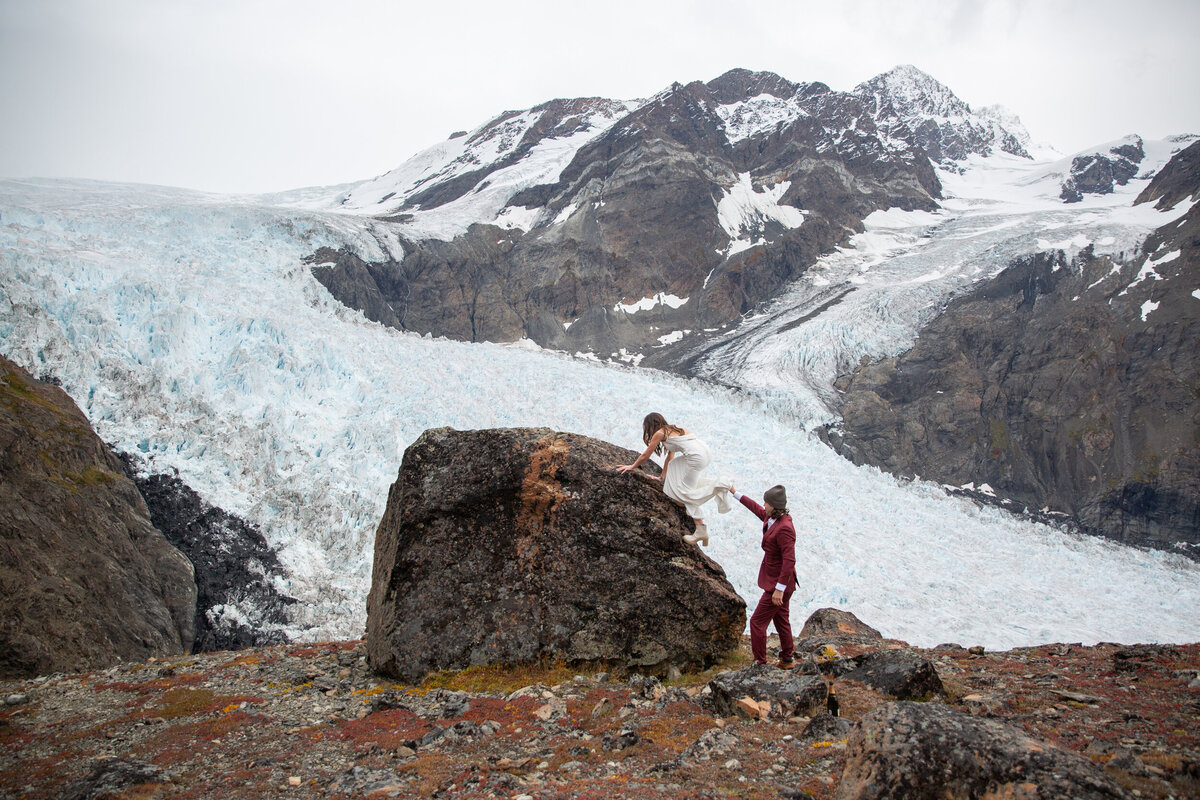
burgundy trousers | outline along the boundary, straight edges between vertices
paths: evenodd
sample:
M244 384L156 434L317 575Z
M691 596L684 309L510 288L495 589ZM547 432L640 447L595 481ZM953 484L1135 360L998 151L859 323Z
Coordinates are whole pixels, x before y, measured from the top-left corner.
M789 602L794 589L784 593L782 606L775 606L772 601L773 591L764 591L749 621L753 659L758 663L766 663L766 644L768 627L773 622L780 639L780 656L782 660L788 661L792 660L794 645L789 616Z

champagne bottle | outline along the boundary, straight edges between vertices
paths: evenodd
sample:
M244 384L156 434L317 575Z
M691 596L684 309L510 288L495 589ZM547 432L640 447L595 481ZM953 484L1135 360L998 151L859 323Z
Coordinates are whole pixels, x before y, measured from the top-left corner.
M827 694L827 699L826 703L828 712L832 717L839 717L839 705L833 685L830 683Z

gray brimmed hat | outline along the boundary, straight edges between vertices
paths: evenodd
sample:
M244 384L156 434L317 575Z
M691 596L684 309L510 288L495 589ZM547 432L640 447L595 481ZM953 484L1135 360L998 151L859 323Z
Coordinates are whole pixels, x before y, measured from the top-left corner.
M786 489L781 485L776 485L769 489L764 494L764 501L776 509L787 509Z

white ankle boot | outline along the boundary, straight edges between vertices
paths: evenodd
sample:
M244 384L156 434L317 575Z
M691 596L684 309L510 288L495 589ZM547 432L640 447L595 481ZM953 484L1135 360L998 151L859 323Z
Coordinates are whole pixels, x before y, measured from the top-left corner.
M695 529L695 533L683 536L684 541L690 544L702 543L706 547L709 542L707 527L705 524L698 524Z

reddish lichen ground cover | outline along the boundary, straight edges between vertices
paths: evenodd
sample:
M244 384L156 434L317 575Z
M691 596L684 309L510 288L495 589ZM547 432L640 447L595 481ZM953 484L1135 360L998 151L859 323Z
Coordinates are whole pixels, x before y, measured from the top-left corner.
M399 686L366 671L361 642L329 642L129 664L100 673L5 683L0 691L15 702L0 709L0 796L39 799L77 792L124 798L489 797L583 798L834 797L845 761L845 742L801 737L807 719L768 721L715 717L705 704L705 674L666 684L586 674L577 676L564 665L512 668L489 667L433 676L421 686ZM1124 786L1147 798L1200 797L1200 688L1193 686L1200 664L1200 646L1054 645L974 656L961 648L918 652L934 662L948 694L937 701L1004 721L1040 739L1087 756ZM888 701L881 693L851 681L837 682L843 716L851 722ZM745 664L742 652L728 666Z

